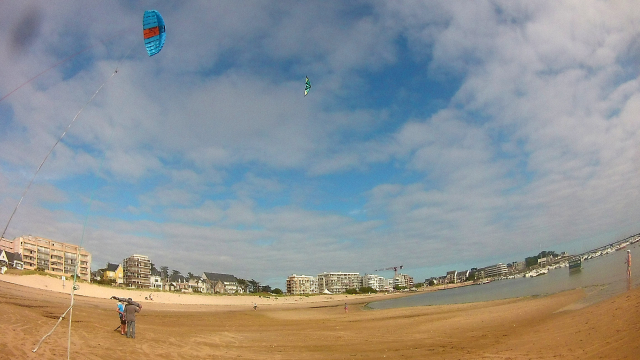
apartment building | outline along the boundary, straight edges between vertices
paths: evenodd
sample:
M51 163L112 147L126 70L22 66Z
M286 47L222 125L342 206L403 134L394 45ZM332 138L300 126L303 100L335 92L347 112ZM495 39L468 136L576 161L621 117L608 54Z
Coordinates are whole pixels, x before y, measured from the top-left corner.
M150 288L151 284L150 282L151 270L151 262L147 256L134 254L123 260L122 264L124 275L124 283L126 287L141 288Z
M384 290L386 285L384 277L372 274L367 274L362 277L362 286L365 287L370 287L378 291L380 291Z
M24 269L29 270L44 269L45 272L56 275L69 277L73 276L77 266L77 274L79 278L86 281L90 281L90 274L91 254L83 248L79 246L40 237L30 235L19 237L13 240L13 246L21 254L23 259Z
M398 286L404 287L409 289L410 288L414 287L414 278L406 274L398 274L398 275L394 280L395 285Z
M461 271L457 271L456 276L456 283L465 282L469 276L470 274L470 270L465 270Z
M0 238L0 251L4 250L5 251L13 253L19 253L20 249L19 242L15 242L11 240L9 240L5 238Z
M489 266L482 269L480 269L484 271L484 276L487 277L495 277L504 276L508 274L508 270L506 265L502 263L497 263L499 264Z
M456 283L457 275L457 271L455 270L451 270L453 271L448 271L446 274L446 283Z
M352 288L359 289L362 283L362 279L359 273L345 273L339 272L329 273L325 272L317 276L318 288L319 293L329 292L333 294L344 293L348 289Z
M302 294L307 294L318 293L318 283L316 278L312 276L299 275L293 274L287 278L286 282L287 294L293 294L297 295Z

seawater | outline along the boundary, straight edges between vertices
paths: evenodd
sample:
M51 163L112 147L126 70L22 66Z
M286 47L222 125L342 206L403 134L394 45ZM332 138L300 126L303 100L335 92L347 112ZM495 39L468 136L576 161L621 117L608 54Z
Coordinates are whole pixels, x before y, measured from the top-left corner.
M371 309L382 309L432 305L456 304L496 300L520 297L537 296L542 296L568 290L580 288L585 289L589 303L597 302L640 285L640 242L623 249L600 257L582 261L582 271L570 273L567 267L550 270L548 274L532 278L519 278L502 280L480 285L472 285L463 287L427 292L406 297L373 302L366 305ZM631 280L627 278L626 250L631 250L632 258Z

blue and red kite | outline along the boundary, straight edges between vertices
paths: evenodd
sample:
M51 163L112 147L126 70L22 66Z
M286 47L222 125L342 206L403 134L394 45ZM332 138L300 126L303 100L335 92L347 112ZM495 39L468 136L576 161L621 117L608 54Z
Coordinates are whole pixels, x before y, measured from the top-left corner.
M148 10L144 12L143 23L143 33L145 45L149 56L152 56L160 52L164 44L166 36L165 31L165 23L160 13L154 10Z

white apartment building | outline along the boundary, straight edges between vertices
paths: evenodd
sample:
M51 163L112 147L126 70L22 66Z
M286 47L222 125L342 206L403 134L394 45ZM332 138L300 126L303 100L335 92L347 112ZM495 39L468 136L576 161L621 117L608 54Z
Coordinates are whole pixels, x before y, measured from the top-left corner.
M316 278L312 276L299 275L293 274L287 278L286 283L286 290L287 294L292 294L296 295L301 294L307 294L318 293L318 283Z
M484 276L487 277L495 277L504 276L508 274L508 270L506 265L501 263L497 263L499 264L489 266L482 269L484 272Z
M370 287L378 291L381 291L385 289L386 284L385 279L384 277L372 274L367 274L362 277L362 286L365 287Z
M325 272L317 276L318 288L318 293L324 293L325 290L333 294L337 294L346 292L346 290L352 288L359 289L362 283L361 276L357 273L345 273L339 272L329 273Z
M401 286L407 288L411 288L414 286L414 282L413 277L410 276L406 274L398 274L398 275L394 280L394 285L397 286Z
M79 278L86 281L90 281L90 274L91 254L81 247L76 245L66 243L35 236L30 235L14 238L12 248L20 253L23 259L24 269L29 270L44 269L45 272L61 276L72 277L77 268L77 274Z
M123 260L124 283L126 287L143 288L150 288L151 286L150 280L151 272L151 262L147 256L135 254Z

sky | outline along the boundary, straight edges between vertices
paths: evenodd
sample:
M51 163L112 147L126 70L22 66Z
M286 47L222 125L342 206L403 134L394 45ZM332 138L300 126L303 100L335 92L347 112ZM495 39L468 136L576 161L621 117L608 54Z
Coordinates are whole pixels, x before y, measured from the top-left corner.
M39 165L71 122L71 126L42 167L8 227L5 238L32 235L81 245L93 254L92 270L135 254L147 255L157 267L166 266L184 273L220 272L282 288L288 275L343 271L391 276L394 272L377 270L398 265L417 282L452 271L522 260L543 250L578 253L640 232L640 9L634 1L276 1L45 1L3 1L0 5L0 187L0 221L3 229ZM148 9L159 10L166 23L166 44L160 53L149 58L142 39L142 15ZM303 96L306 75L313 85L308 96Z

